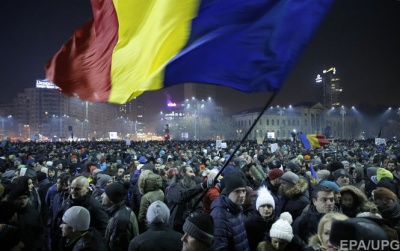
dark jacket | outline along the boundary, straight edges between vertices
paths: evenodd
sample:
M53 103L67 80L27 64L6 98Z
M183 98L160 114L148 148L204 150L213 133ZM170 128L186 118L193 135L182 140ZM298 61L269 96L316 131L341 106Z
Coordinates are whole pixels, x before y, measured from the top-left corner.
M308 184L306 179L300 177L298 183L289 188L283 193L280 208L276 208L276 214L279 215L284 212L289 212L292 216L293 220L300 216L303 210L306 206L310 204L309 193L308 188Z
M153 250L162 251L178 251L182 250L182 243L181 239L183 235L176 231L169 229L166 224L150 224L147 231L143 233L136 237L130 242L128 250L131 251L155 251Z
M60 240L62 237L62 233L60 227L60 226L62 222L62 217L63 213L61 211L65 205L67 199L68 199L69 195L69 191L67 188L67 190L56 193L52 201L52 203L49 211L50 213L48 223L49 228L50 228L49 232L50 240L51 250L56 250L59 248Z
M301 251L305 249L300 245L298 243L298 238L295 237L297 236L294 236L291 242L289 242L285 248L281 251ZM269 240L267 241L265 241L259 244L257 250L268 251L276 251L278 250L274 248Z
M265 219L260 215L258 211L257 212L245 220L245 226L247 234L250 250L256 250L257 247L259 243L265 240L268 235L269 237L269 232L272 226L272 225L276 220L275 214L270 217L271 218Z
M107 250L105 241L103 237L96 229L92 228L90 228L88 232L75 240L73 242L69 243L63 247L62 251L105 251Z
M167 191L167 204L169 208L171 213L169 221L169 226L174 230L183 233L182 227L186 219L193 208L197 198L203 190L200 183L192 188L184 188L180 181L179 181L171 184ZM194 211L202 211L202 203L198 203Z
M222 195L214 201L211 206L212 211L211 214L214 220L214 250L246 251L250 250L248 241L246 231L245 225L242 216L242 207L236 204L232 203L230 199L224 195Z
M35 208L28 204L25 208L20 209L17 211L18 219L18 228L23 232L21 241L25 244L22 250L31 251L41 250L42 243L43 239L44 229L39 212ZM0 246L1 248L1 243Z
M61 210L58 213L58 217L62 218L63 214L72 206L81 206L87 209L90 213L91 219L90 226L97 229L104 237L107 226L109 218L107 214L100 203L90 196L90 194L86 194L85 196L76 199L72 199L70 195L68 199L67 198Z
M109 250L118 251L126 251L129 245L129 243L134 237L138 235L138 225L136 217L130 209L125 206L125 201L121 201L121 202L110 207L106 211L110 217L110 219L106 230L105 239Z
M307 211L297 218L293 223L293 234L299 236L305 246L308 244L309 238L315 234L317 234L318 228L318 224L320 220L323 216L324 214L317 211L315 206L314 205L310 205Z

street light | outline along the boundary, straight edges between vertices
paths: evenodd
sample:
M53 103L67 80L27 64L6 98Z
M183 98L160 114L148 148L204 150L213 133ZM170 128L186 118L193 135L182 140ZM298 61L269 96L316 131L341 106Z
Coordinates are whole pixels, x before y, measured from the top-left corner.
M197 101L195 97L192 97L191 99L195 105L194 112L194 139L196 140L200 139L200 133L199 129L197 125L197 117L199 116L200 110L200 109L204 108L205 104L204 103L204 99L201 100L201 102ZM188 103L187 106L188 109L191 106L190 103ZM210 101L211 99L209 96L208 100ZM187 102L189 102L189 100L187 98L186 101Z
M24 127L28 132L27 139L31 138L30 137L30 126L28 125L24 125Z
M340 114L342 115L342 139L344 139L344 128L345 130L344 121L344 117L346 114L346 112L344 106L341 106Z

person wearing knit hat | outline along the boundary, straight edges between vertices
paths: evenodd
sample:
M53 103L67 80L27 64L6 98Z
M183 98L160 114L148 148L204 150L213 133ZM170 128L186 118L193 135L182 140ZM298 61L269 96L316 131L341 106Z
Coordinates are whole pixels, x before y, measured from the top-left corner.
M261 186L257 191L258 195L256 202L256 209L257 211L245 219L245 226L249 243L250 250L256 250L258 243L262 242L266 233L268 233L276 219L275 214L275 201L271 194L265 186Z
M275 179L281 178L281 177L284 173L281 169L277 168L273 168L275 169L270 170L268 174L268 177L270 181L277 180Z
M381 208L385 208L391 206L397 199L397 197L393 192L386 188L382 187L378 187L377 189L373 191L373 198L375 203Z
M21 240L21 234L18 228L15 227L10 225L4 224L0 224L0 241L2 250L8 250L13 251L20 250L24 247L24 243Z
M129 246L128 251L156 250L158 250L161 246L165 250L182 250L182 243L181 239L183 235L179 232L172 230L168 227L168 224L170 216L170 211L168 207L163 201L157 200L152 203L147 210L146 217L148 225L146 232L142 233L131 240Z
M333 174L334 179L333 181L339 185L339 187L345 186L350 184L350 174L344 169L337 169Z
M389 171L384 168L378 168L377 173L377 178L376 176L378 183L382 178L386 178L393 179L393 173Z
M245 201L246 193L246 184L241 173L237 172L226 174L223 179L226 185L224 193L212 202L211 207L211 216L213 217L215 226L214 231L214 250L239 250L246 251L250 250L245 226L243 220L242 206ZM235 239L231 237L235 235Z
M291 184L291 185L295 185L298 181L299 180L299 176L296 174L290 171L286 172L281 176L281 181L284 182Z
M62 222L60 228L62 232L62 236L70 241L63 247L62 246L63 250L81 250L77 248L85 246L85 250L94 250L106 251L107 249L104 239L98 231L94 228L90 228L91 216L89 212L86 208L79 206L74 206L65 211L62 217Z
M94 189L91 196L101 203L102 202L102 198L101 197L105 190L105 187L108 185L113 183L112 177L110 175L102 173L98 173L100 174L97 174L96 186Z
M106 211L110 217L109 223L107 226L105 238L107 245L110 250L127 250L130 240L139 234L138 222L136 217L130 208L125 206L125 199L130 185L129 181L122 184L118 182L116 182L109 185L105 188L105 192L101 195L102 199L102 204L107 208Z
M257 248L257 250L268 251L284 251L303 250L303 248L297 244L294 240L293 229L292 231L291 223L293 222L292 217L289 213L285 212L280 215L278 220L273 224L269 232L270 240L261 242L260 243Z
M281 199L279 200L280 206L276 208L280 208L280 212L289 212L292 216L294 220L299 216L300 216L304 208L310 204L309 195L308 185L308 181L304 177L300 177L296 174L292 172L288 171L282 175L281 180L281 185L279 191L281 195Z
M201 213L200 214L187 218L183 226L184 236L182 237L183 247L182 251L193 251L212 250L211 247L214 241L213 234L214 236L214 220L209 214Z

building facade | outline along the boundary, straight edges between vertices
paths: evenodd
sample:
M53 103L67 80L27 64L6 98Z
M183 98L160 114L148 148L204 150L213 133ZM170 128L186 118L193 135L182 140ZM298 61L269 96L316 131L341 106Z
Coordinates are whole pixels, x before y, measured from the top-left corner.
M301 132L305 134L323 134L331 138L354 139L359 139L361 135L361 120L350 112L345 113L341 113L340 109L327 109L320 103L309 103L305 102L292 107L271 107L264 113L252 131L249 135L249 139L265 138L287 139L291 139L293 133ZM249 129L261 111L261 108L257 108L243 111L233 115L236 126L237 139L241 139Z

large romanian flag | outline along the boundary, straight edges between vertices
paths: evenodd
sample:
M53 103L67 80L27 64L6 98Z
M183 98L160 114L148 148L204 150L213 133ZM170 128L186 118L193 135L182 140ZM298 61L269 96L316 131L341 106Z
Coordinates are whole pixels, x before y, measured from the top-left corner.
M298 134L304 148L307 149L313 149L325 146L326 145L330 144L330 142L324 135L312 134L308 134L306 135L302 133L300 133Z
M95 102L125 103L146 91L159 89L186 82L207 83L231 87L246 92L259 92L270 91L277 92L326 12L334 0L91 0L94 18L74 33L72 37L46 64L46 77L62 89L63 93Z

